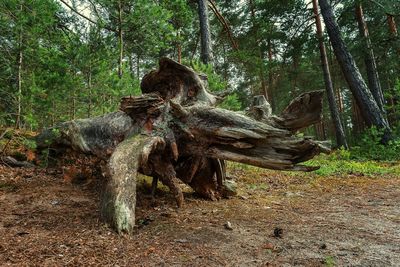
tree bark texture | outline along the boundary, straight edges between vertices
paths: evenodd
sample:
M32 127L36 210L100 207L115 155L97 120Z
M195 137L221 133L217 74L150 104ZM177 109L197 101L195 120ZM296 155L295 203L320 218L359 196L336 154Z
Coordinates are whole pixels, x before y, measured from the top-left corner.
M356 16L361 37L366 45L364 49L364 61L366 66L368 82L369 87L376 102L381 110L383 114L386 114L384 107L385 103L380 82L378 73L374 54L371 41L369 35L368 28L364 16L362 6L360 3L356 5Z
M212 59L212 51L211 36L208 16L207 1L208 0L198 0L198 11L200 24L201 48L201 61L205 64L210 64Z
M373 126L384 131L384 135L382 139L382 143L387 143L392 137L390 127L384 115L376 102L362 77L358 68L352 56L349 52L341 36L339 27L336 21L331 7L327 0L319 0L321 11L334 52L345 78L354 97L359 107L364 119L368 126Z
M348 150L348 146L345 134L339 113L335 97L333 85L331 77L327 55L325 47L321 22L318 10L317 0L313 0L313 10L316 22L316 31L319 44L320 55L321 59L321 65L323 73L325 85L331 117L334 125L335 130L336 142L339 147L343 147Z

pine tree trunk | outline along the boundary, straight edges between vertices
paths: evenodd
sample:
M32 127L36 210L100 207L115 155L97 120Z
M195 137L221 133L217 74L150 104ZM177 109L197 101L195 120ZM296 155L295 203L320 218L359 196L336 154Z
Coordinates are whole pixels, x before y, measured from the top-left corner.
M182 62L182 48L180 38L180 32L178 29L177 36L177 40L178 38L177 45L177 52L178 56L177 58L179 59L177 60L179 64L180 63Z
M207 2L207 0L198 0L198 9L200 24L201 46L201 60L204 64L208 64L211 63L212 57L211 35L210 31L208 15Z
M396 39L398 37L398 33L396 23L393 15L391 14L387 14L387 19L389 28L389 32L390 32L392 38ZM397 47L397 52L400 56L400 47Z
M141 55L137 54L136 61L136 73L137 79L140 79L140 56Z
M272 68L273 60L273 55L272 42L269 38L268 42L267 47L268 45L268 63L269 67L268 72L268 86L267 88L268 100L271 106L273 112L274 110L275 112L276 108L275 102L273 96L274 81L277 81L275 80L274 80Z
M321 22L319 15L318 10L317 0L313 0L313 10L316 22L317 33L317 37L319 42L319 46L321 58L321 66L323 71L325 86L327 94L328 102L333 123L335 131L336 140L338 147L343 147L348 149L348 146L345 134L339 113L335 98L333 85L332 81L329 67L328 62L327 55L324 43Z
M89 59L89 64L88 81L88 99L89 97L88 106L88 117L92 116L91 115L92 107L92 69L91 62Z
M19 50L18 55L18 67L17 86L18 90L17 101L17 109L16 120L15 124L17 129L21 128L21 124L22 96L22 74L23 54L23 47L22 49L23 43L23 29L21 24L20 28L19 37L19 42L18 46ZM20 5L20 16L22 15L23 7L22 2Z
M385 132L381 142L386 143L392 139L390 127L384 115L377 104L363 79L357 66L352 56L349 52L341 36L339 27L334 17L332 9L327 0L319 0L321 11L334 52L351 91L359 107L363 117L368 126L373 126Z
M387 14L388 25L389 27L389 32L395 37L397 37L398 32L397 29L396 24L394 18L394 16L390 14Z
M121 1L122 0L118 1L118 38L119 44L118 42L119 48L119 53L118 70L118 74L119 78L122 78L123 72L123 49L123 39L122 20L122 5Z
M364 16L362 6L361 4L356 4L356 15L360 34L366 45L364 52L364 59L366 67L367 72L368 84L374 98L376 102L381 110L383 114L386 114L384 107L385 102L381 87L373 50L371 41L369 35L368 28Z

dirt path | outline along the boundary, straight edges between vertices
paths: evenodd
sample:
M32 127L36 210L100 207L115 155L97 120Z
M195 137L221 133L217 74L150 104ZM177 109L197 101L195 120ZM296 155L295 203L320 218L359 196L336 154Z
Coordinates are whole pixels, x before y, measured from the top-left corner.
M160 189L155 205L150 204L146 180L141 182L138 203L138 228L134 236L118 236L98 219L98 181L80 185L68 184L63 181L61 173L55 171L11 169L0 165L0 265L29 266L87 266L91 265L106 266L335 266L400 266L400 179L396 177L375 177L353 176L324 178L313 175L293 175L269 171L251 170L235 170L230 173L239 181L239 196L215 202L205 201L197 198L190 193L186 193L186 204L182 210L175 210L174 202L169 193ZM228 220L234 230L225 229L224 225Z

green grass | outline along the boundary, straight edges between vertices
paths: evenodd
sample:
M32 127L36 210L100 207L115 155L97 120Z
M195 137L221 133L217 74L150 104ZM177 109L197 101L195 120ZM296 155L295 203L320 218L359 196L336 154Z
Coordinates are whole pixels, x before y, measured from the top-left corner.
M395 175L400 175L400 162L386 161L362 160L358 160L350 158L350 152L341 150L338 150L329 155L320 155L302 164L310 166L319 166L321 168L311 173L320 176L343 175L353 175L351 174L368 176ZM255 180L261 175L269 171L264 169L239 163L229 162L228 165L228 170L240 170L250 172ZM308 173L295 172L289 171L291 172L283 172L289 175L311 175Z
M360 161L351 159L342 158L337 156L338 155L334 153L330 155L321 155L305 163L305 165L320 166L320 168L313 173L323 176L338 175L348 175L352 174L361 175L371 176L380 175L387 175L389 174L400 175L400 164L392 162L381 162L369 160L364 161Z
M331 256L327 256L324 261L324 266L331 267L336 266L335 259Z

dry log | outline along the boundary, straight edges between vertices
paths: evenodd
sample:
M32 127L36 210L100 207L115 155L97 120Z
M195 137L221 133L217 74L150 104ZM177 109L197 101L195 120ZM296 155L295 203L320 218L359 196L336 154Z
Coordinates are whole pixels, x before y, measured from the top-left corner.
M214 107L218 98L207 91L204 79L191 69L164 57L160 62L159 70L151 72L144 77L141 84L143 95L123 98L120 107L121 111L90 119L65 122L54 129L43 132L38 138L38 142L42 147L66 145L83 152L90 153L104 158L112 154L109 160L109 181L102 202L102 216L119 231L131 232L134 225L135 188L137 171L153 177L156 185L158 179L170 188L176 199L178 206L183 205L183 198L178 179L189 185L197 192L210 199L219 199L224 191L225 164L223 160L234 161L270 169L311 171L317 168L298 164L330 149L309 138L294 137L292 133L319 120L321 116L322 104L322 92L312 92L304 94L292 101L279 117L272 115L265 98L257 97L247 115Z

